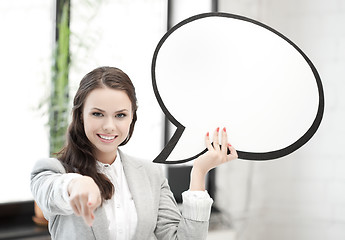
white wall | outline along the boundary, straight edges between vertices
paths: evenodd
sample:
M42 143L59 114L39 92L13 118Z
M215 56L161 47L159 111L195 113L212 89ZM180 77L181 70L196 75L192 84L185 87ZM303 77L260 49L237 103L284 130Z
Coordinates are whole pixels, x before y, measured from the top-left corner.
M345 124L345 96L342 94L345 90L345 29L343 25L345 21L345 2L341 0L330 0L326 1L318 0L220 0L219 5L219 11L242 15L262 22L276 29L298 45L311 60L317 68L322 80L325 94L325 109L324 118L318 131L310 141L296 152L288 156L277 160L262 162L254 162L239 160L217 169L217 187L218 192L215 204L230 218L237 233L237 239L270 240L320 240L329 239L336 240L345 239L345 155L344 148Z
M15 1L0 1L0 27L1 31L0 46L0 65L1 69L0 100L1 117L0 124L1 137L0 142L1 155L0 164L0 203L33 199L30 189L30 170L37 159L48 156L49 152L49 143L47 133L47 112L46 107L39 109L39 105L45 103L49 94L51 49L52 24L51 19L51 1L43 0L17 0Z

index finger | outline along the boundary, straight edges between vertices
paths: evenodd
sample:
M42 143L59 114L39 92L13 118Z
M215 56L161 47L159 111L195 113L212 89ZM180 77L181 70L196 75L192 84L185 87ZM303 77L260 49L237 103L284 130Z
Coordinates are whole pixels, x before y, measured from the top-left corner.
M81 208L81 215L83 218L85 222L88 226L91 226L93 222L93 215L92 211L94 210L91 210L89 204L88 199L86 199L80 202Z

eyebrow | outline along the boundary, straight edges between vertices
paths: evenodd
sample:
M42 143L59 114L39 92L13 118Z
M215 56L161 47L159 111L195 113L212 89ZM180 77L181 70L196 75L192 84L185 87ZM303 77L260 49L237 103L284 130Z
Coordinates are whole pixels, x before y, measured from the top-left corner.
M96 110L100 112L104 113L105 111L99 108L95 107L90 110ZM130 111L126 109L122 109L115 112L116 113L124 112L128 112Z

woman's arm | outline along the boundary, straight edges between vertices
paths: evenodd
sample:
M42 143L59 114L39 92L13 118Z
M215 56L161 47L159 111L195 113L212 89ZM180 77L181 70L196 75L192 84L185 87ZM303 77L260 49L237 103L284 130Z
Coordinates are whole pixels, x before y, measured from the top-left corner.
M219 133L219 129L216 130L213 137L213 147L208 134L206 135L205 140L208 152L195 159L191 173L190 190L183 193L182 215L181 216L178 210L173 195L166 181L162 184L157 222L157 226L155 232L158 240L168 240L177 239L182 240L186 239L190 240L193 239L197 240L206 239L208 230L210 212L213 201L209 196L207 192L201 192L201 194L195 191L205 191L205 178L208 172L213 168L238 157L235 149L228 143L227 138L226 129L224 128L221 133L222 135L221 145L226 147L222 149L218 141ZM226 154L229 148L231 154Z
M75 173L67 173L59 160L51 158L47 159L42 159L36 162L31 173L31 190L35 200L39 206L42 210L46 218L56 215L69 215L74 212L70 206L69 201L68 194L66 190L68 184L72 179L80 177L80 175Z
M193 198L193 201L184 195L191 192L185 192L181 195L183 196L182 215L180 212L172 192L171 191L166 179L161 185L161 189L158 209L157 224L156 222L155 234L158 240L206 240L209 223L209 215L213 201L211 198L200 200Z
M31 190L35 200L43 212L46 218L56 215L70 215L74 213L78 216L82 216L87 225L91 225L94 219L93 212L101 203L100 193L98 187L92 178L74 173L67 173L58 159L42 159L36 163L31 174Z

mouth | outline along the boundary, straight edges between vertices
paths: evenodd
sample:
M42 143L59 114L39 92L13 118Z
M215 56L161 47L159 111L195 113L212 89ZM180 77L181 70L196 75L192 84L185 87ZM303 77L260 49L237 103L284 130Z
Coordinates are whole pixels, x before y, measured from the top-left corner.
M117 135L109 135L97 134L97 136L102 140L100 141L106 142L110 142L114 141L117 137Z

